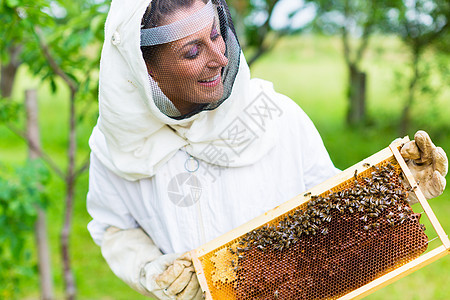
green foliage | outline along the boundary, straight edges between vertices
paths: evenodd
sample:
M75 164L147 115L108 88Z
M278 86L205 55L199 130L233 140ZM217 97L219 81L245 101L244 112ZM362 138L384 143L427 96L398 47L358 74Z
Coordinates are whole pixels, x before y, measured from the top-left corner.
M415 0L413 1L407 1L394 12L391 16L389 24L400 37L404 40L406 44L411 44L411 47L426 47L430 43L434 42L448 32L450 19L450 3L446 0Z
M401 6L402 0L386 0L376 1L354 0L305 0L314 4L317 9L317 16L314 25L315 29L326 34L342 34L343 30L355 36L361 36L367 30L372 31L377 28L381 28L389 16L389 11L394 8Z
M0 124L9 122L17 120L18 118L19 113L22 109L22 105L16 102L8 100L9 99L4 99L0 97Z
M65 120L69 125L69 132L65 133L68 139L67 174L47 156L46 161L65 179L66 189L72 193L72 187L78 175L75 163L77 121L79 122L86 116L89 104L97 104L93 100L97 97L98 83L95 77L97 72L100 54L98 41L103 39L103 26L106 16L105 1L89 0L76 0L72 1L54 0L39 0L31 2L27 0L17 0L13 1L1 2L0 11L0 17L10 20L9 32L4 34L4 41L0 42L1 49L20 49L20 63L28 68L34 77L39 78L42 83L48 82L53 93L56 93L60 83L64 82L64 88L68 88L70 95L65 94L63 98L69 101L69 120ZM21 202L21 206L28 208L24 212L11 210L11 218L21 219L20 213L27 213L26 222L33 219L33 212L30 208L34 205L26 206ZM70 268L70 262L67 258L69 244L65 238L62 243L64 268ZM68 202L66 207L64 228L70 228L70 217L72 204ZM67 292L71 291L74 286L71 276L66 276ZM25 239L20 237L10 243L21 245L19 250L22 250ZM11 108L5 112L4 120L13 118ZM5 51L5 56L2 63L8 60L7 53L13 58L13 51ZM84 101L84 109L79 107L80 101ZM9 261L18 261L20 257L14 257ZM12 287L16 277L11 276ZM71 193L66 199L73 199ZM1 269L9 270L10 266ZM13 193L20 194L18 190ZM26 175L20 174L21 178ZM20 230L19 226L15 231Z
M21 44L19 45L32 44L38 50L38 46L30 30L34 26L45 26L49 24L49 20L48 15L43 12L49 5L48 0L38 0L34 1L26 0L9 0L0 2L0 18L2 21L2 29L0 32L0 49L6 49L14 45ZM8 51L2 50L1 55L2 64L10 59L7 57Z
M279 16L274 13L279 4L284 1L276 0L229 0L227 2L231 12L235 28L238 35L241 46L247 54L251 53L251 55L247 55L247 63L250 65L272 49L281 37L296 32L300 32L304 26L298 27L293 27L293 20L306 6L301 3L297 3L293 6L291 6L285 23L273 25L273 19Z
M48 51L58 66L80 89L81 93L76 97L93 99L97 90L97 85L92 83L97 81L91 79L92 71L98 69L100 50L92 51L92 46L98 48L99 41L103 39L103 27L106 17L106 1L88 1L84 0L68 1L62 1L40 0L36 1L24 0L11 0L0 2L0 17L5 26L0 33L0 49L6 49L15 45L21 45L21 62L26 64L34 75L39 77L44 81L48 81L55 93L57 88L56 79L58 75L52 67L47 56L43 51ZM2 51L1 62L5 63L9 60L8 51Z
M49 173L40 160L28 161L25 166L14 170L4 165L0 165L0 283L0 298L5 299L13 299L15 294L18 292L19 282L25 278L35 275L36 269L32 259L32 253L29 247L30 240L33 235L34 224L37 216L37 209L45 207L47 199L44 188L49 179Z

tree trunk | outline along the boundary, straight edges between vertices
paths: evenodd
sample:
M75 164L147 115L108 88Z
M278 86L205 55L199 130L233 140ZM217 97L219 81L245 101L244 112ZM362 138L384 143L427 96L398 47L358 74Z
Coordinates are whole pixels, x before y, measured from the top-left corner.
M72 300L76 298L76 293L75 280L71 269L70 248L70 239L71 225L73 205L74 183L72 179L68 179L69 182L66 183L66 199L65 218L61 236L61 241L62 253L64 278L65 282L65 292L67 300Z
M0 95L5 98L10 98L12 93L15 78L18 68L20 65L19 55L22 47L18 45L13 45L7 48L9 56L9 62L5 65L2 64L0 70Z
M44 210L38 207L38 214L35 226L35 232L37 248L39 273L40 277L41 299L46 300L50 300L54 299L53 290L53 286L49 248L48 243L46 223L46 214ZM27 140L29 147L29 155L30 159L36 159L39 157L40 149L40 139L38 121L38 113L37 94L36 90L26 90L25 99L27 126Z
M76 140L76 126L75 103L75 97L77 92L78 86L77 82L67 74L64 71L53 57L48 46L40 37L41 31L39 27L34 27L35 31L39 40L39 44L44 55L54 73L62 79L68 86L70 90L70 110L69 114L70 118L69 125L68 168L65 178L66 192L64 218L64 222L60 237L62 261L63 265L63 275L65 283L65 293L66 299L71 300L75 299L76 295L76 291L75 280L71 269L70 246L70 239L74 198L76 173L75 168Z
M70 106L69 142L68 157L68 170L66 178L66 203L63 230L62 228L61 241L64 277L66 286L66 300L74 300L76 296L76 291L75 280L71 269L70 248L70 238L73 210L73 206L75 187L75 165L76 143L76 131L75 108L75 97L76 91L71 89Z
M399 127L399 131L401 136L406 135L411 126L411 113L412 107L415 101L416 86L420 76L418 63L419 65L420 53L418 49L413 52L413 74L409 83L408 96L406 103L403 109L400 126Z
M366 120L366 103L365 99L366 93L366 73L359 70L355 65L351 64L349 67L349 83L348 94L349 104L347 116L347 123L351 125L355 125L362 122Z

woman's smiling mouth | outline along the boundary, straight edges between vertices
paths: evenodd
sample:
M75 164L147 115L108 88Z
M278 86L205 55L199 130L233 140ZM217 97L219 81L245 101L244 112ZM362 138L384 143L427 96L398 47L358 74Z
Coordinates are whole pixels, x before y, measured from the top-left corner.
M202 80L198 81L199 84L203 86L209 87L213 87L218 85L220 82L221 77L220 73L215 76L211 78L204 80Z

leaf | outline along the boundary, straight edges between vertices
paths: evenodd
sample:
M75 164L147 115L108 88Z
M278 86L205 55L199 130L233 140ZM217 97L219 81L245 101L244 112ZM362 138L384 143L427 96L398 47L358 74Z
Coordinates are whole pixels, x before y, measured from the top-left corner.
M50 85L52 93L56 93L57 91L57 87L56 83L52 77L50 80Z
M19 5L19 0L6 0L7 7L8 6L12 8L18 7Z

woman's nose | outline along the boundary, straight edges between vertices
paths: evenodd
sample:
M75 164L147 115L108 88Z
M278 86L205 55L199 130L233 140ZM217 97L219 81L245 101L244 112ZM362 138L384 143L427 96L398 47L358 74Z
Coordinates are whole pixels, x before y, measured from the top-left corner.
M228 64L228 58L224 55L225 49L225 45L224 43L221 45L211 45L210 50L211 54L211 58L208 63L207 66L211 68L224 67Z

